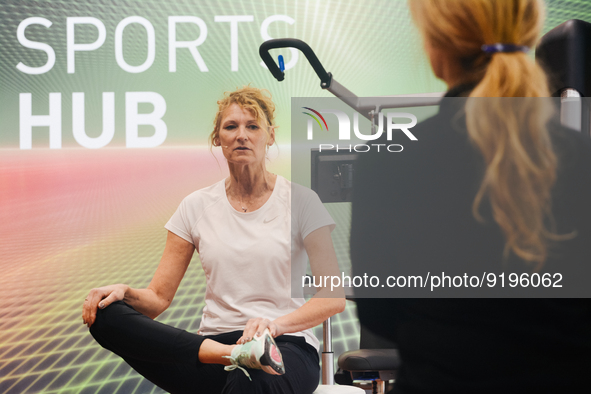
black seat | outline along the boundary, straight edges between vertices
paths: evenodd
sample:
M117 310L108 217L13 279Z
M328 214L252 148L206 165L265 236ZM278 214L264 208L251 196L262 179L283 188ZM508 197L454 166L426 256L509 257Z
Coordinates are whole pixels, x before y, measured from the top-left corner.
M362 325L360 328L360 349L345 352L339 356L338 365L341 370L350 373L352 380L367 380L372 382L372 389L373 393L380 394L385 392L386 382L395 379L396 372L400 365L400 360L398 352L394 343L375 334Z

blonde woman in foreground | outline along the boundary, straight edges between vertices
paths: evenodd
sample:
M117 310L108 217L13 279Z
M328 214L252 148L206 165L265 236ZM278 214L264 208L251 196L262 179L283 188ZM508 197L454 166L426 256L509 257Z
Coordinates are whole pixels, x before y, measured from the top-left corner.
M369 271L391 275L475 275L495 272L497 286L471 289L466 286L435 289L428 299L397 298L357 301L361 322L398 343L402 362L393 393L569 393L589 391L588 372L591 368L591 299L561 299L557 297L587 297L591 252L591 144L588 137L561 126L543 98L550 95L545 73L526 53L537 43L544 19L543 0L409 0L410 10L424 41L424 47L435 75L449 85L438 114L412 128L417 141L400 140L405 150L398 154L362 154L355 174L350 255L357 275ZM507 275L502 289L498 273L550 274L553 283L562 278L558 288L510 287ZM407 297L426 296L421 291L400 293ZM519 297L518 299L465 298L467 297ZM527 298L541 295L558 298Z

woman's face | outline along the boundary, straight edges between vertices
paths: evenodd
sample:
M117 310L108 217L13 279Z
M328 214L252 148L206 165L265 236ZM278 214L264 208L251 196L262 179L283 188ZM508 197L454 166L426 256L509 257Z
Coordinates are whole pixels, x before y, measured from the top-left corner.
M246 165L260 163L264 163L266 152L266 148L274 143L274 129L270 128L269 134L265 129L265 125L258 123L252 113L236 104L233 104L224 111L220 125L217 144L222 147L223 154L229 163Z

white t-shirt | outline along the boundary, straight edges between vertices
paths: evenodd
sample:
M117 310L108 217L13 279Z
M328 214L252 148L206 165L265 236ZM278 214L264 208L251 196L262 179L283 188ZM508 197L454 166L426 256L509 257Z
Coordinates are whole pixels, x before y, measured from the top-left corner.
M256 211L243 213L235 210L228 200L225 189L225 180L195 192L185 198L165 228L194 245L199 255L206 277L207 284L202 318L198 334L210 335L244 329L246 323L250 318L262 317L272 320L295 310L305 303L303 296L292 299L290 277L301 287L301 277L306 273L307 257L303 242L304 238L313 231L327 225L333 229L335 224L318 197L312 190L290 182L278 175L275 187L268 201ZM308 343L318 349L320 344L309 328L303 332L290 334L304 337Z

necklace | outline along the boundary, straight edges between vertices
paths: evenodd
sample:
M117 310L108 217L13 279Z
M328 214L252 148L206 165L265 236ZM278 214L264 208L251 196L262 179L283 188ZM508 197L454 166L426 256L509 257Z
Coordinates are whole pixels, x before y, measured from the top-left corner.
M244 204L242 194L240 197L240 203L241 209L244 211L242 212L247 212L248 207L245 207Z
M270 191L272 191L272 190L267 182L266 181L264 186L263 193L263 194L257 197L251 198L250 202L246 205L256 205L257 208L258 206L258 202L260 202L263 197ZM247 206L246 207L243 199L243 195L240 193L235 193L239 195L240 199L240 200L236 202L239 203L240 208L245 214L250 208ZM226 191L229 197L230 193L228 188ZM236 194L235 197L233 198L236 198Z
M242 212L245 212L249 210L248 206L244 206L244 202L242 194L240 197L240 207L242 210ZM260 200L261 196L257 197L255 197L248 202L247 205L249 205L252 207L253 203L255 206Z

